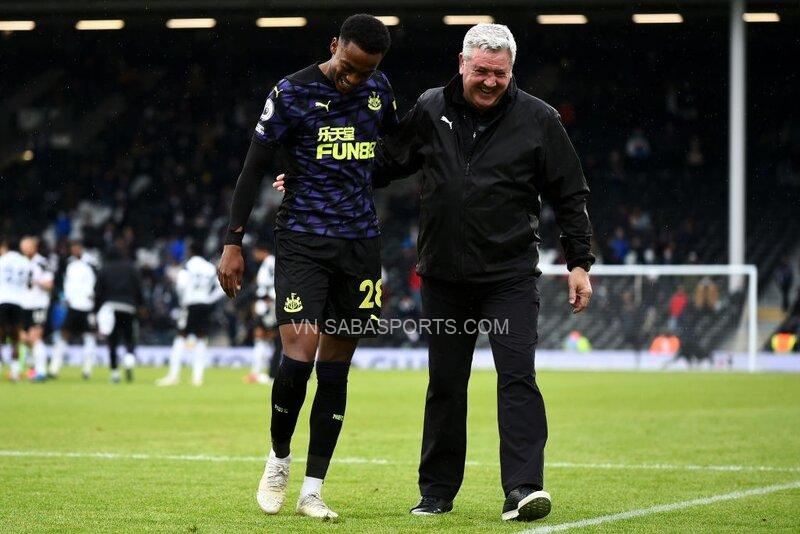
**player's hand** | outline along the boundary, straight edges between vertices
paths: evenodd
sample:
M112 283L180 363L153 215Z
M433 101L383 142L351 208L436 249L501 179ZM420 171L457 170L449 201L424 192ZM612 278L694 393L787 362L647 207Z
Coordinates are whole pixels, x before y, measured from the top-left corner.
M241 247L236 245L225 245L222 254L217 271L218 279L223 290L228 297L232 299L241 291L244 268L244 261Z
M569 296L569 302L572 308L572 313L575 314L579 313L586 309L592 296L592 290L588 272L580 267L574 267L570 272L568 280Z
M272 187L278 191L283 192L285 191L285 177L286 177L285 173L280 173L276 178L272 185Z

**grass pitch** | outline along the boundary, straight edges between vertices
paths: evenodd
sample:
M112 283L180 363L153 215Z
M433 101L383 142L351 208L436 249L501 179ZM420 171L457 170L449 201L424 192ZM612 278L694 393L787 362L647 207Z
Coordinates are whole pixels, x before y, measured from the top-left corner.
M242 371L210 370L205 387L156 388L152 382L163 370L139 369L135 384L111 385L103 369L89 382L80 381L77 369L69 369L60 380L42 384L0 384L0 532L14 531L331 532L515 532L534 527L552 526L625 512L800 481L800 379L797 375L593 373L543 371L537 376L547 404L550 432L545 479L555 503L551 516L535 524L503 523L499 519L503 498L500 486L493 372L474 372L470 387L469 450L465 481L451 514L418 519L406 513L418 497L416 482L426 373L353 371L344 430L324 490L325 501L343 517L338 524L321 524L293 515L304 467L309 401L294 440L292 479L286 507L277 517L261 514L253 498L268 447L268 387L242 385ZM582 532L639 532L770 531L797 532L800 527L800 489L796 487L702 504L575 528Z

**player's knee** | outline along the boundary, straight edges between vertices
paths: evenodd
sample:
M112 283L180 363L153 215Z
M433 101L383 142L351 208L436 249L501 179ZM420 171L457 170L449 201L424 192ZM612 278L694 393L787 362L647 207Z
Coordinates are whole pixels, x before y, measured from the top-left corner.
M293 359L305 362L313 362L316 355L316 343L314 340L313 344L310 340L298 337L293 339L283 339L283 353Z

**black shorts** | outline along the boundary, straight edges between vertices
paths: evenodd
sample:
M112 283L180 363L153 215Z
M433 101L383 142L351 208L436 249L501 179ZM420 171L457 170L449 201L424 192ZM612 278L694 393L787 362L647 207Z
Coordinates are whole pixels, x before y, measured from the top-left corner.
M198 337L206 337L209 332L210 320L213 310L213 306L209 304L194 304L182 309L178 322L178 328L181 335L194 335Z
M23 329L28 330L34 326L45 327L47 320L47 308L39 308L35 309L23 309Z
M69 308L66 315L62 328L62 330L68 331L70 335L80 335L94 331L95 327L95 319L93 313Z
M382 292L381 283L380 237L364 239L344 239L279 229L276 233L276 261L275 280L277 325L307 323L317 324L322 332L344 337L359 338L376 337L379 324Z
M24 313L20 305L8 303L0 304L0 327L8 333L9 332L16 329L18 330L22 328L24 321ZM0 340L0 345L1 345L3 340Z

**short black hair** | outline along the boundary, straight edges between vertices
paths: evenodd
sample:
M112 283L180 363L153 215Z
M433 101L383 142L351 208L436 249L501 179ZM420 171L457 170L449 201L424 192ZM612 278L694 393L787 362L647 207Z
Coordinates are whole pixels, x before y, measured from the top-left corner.
M198 241L194 241L194 240L188 243L187 249L188 253L188 257L197 256L202 256L203 250L202 244Z
M390 34L386 26L378 19L371 15L362 13L353 15L347 18L342 25L340 31L339 40L343 42L350 42L354 43L365 52L371 54L385 54L389 49L391 42Z

